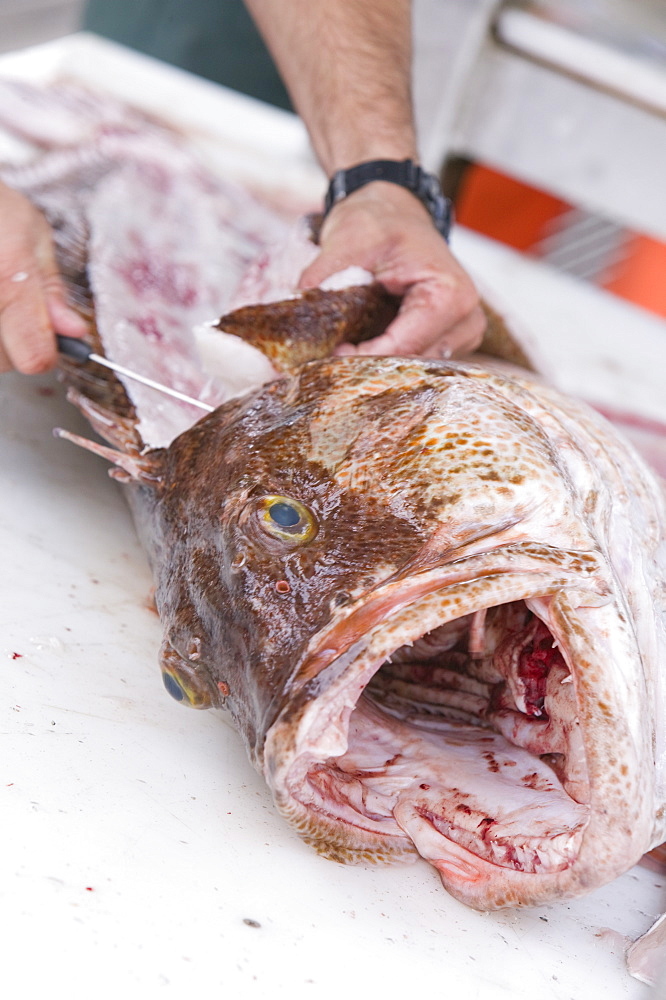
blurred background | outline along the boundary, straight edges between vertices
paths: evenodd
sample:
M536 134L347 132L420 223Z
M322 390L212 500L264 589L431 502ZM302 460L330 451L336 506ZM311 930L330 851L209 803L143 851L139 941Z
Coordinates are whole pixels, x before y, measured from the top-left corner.
M441 174L445 190L454 199L459 222L664 317L666 311L666 0L414 0L415 104L424 164ZM0 52L23 48L85 28L173 64L286 108L289 100L240 0L17 0L0 0Z
M85 4L84 0L0 0L0 52L10 51L55 38L79 30Z

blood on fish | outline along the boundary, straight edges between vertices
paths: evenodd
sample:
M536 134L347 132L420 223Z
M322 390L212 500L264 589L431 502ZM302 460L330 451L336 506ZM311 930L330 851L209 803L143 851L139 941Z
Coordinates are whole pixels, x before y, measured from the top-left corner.
M489 771L496 773L500 771L500 767L494 755L490 752L487 751L482 754L483 759L485 759L487 763Z
M547 713L544 708L546 689L546 681L549 672L556 663L565 663L558 648L553 646L552 636L547 628L543 623L539 624L531 642L521 650L519 657L518 676L525 686L525 693L524 697L526 714L533 717L547 718Z
M153 316L144 316L131 319L129 322L148 340L155 343L161 343L164 339L164 335Z
M167 260L157 261L147 256L141 256L127 262L117 269L118 273L127 283L138 299L144 298L149 294L154 295L171 305L190 307L196 302L198 293L189 273L181 265Z

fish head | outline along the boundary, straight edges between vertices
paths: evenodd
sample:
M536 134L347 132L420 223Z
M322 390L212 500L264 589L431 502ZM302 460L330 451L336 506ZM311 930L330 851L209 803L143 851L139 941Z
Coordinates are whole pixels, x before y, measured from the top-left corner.
M657 499L650 493L629 527L629 510L608 497L609 468L596 426L590 442L574 418L532 383L464 364L404 359L345 357L316 362L220 408L177 439L168 450L161 499L157 604L167 629L162 665L194 704L228 706L284 817L322 854L342 861L387 861L422 855L437 867L447 890L482 910L577 894L615 876L638 858L655 832L653 726L644 724L651 699L636 637L635 569L609 557L609 532L656 536Z

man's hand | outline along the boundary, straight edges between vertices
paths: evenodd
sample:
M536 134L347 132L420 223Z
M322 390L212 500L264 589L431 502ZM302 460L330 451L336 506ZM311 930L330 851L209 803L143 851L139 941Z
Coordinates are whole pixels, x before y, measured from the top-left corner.
M56 360L55 332L68 336L82 337L88 329L85 321L67 305L64 289L56 267L50 228L41 213L22 195L0 184L0 372L14 368L25 374L35 374L51 368Z
M425 208L413 194L394 184L373 181L334 206L324 223L320 236L321 253L301 276L300 284L303 288L316 286L328 276L351 265L364 267L392 294L404 296L399 314L382 336L356 346L342 345L336 352L345 354L408 355L442 358L469 353L480 343L486 323L476 290L471 280L452 255Z
M326 176L374 159L418 160L411 96L411 0L262 0L245 0L274 57L296 108L307 127L314 150ZM383 335L355 347L342 344L337 353L382 354L416 354L435 358L465 353L479 344L485 324L473 283L452 256L424 206L412 193L390 182L372 182L340 201L329 213L320 235L321 254L300 278L301 288L317 286L325 277L354 264L365 268L391 293L404 297L400 313Z

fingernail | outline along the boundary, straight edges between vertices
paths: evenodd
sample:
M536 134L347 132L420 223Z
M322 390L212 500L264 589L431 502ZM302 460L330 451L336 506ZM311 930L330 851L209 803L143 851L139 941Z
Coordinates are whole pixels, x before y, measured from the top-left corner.
M49 303L49 309L51 320L57 331L66 335L81 336L85 335L89 328L89 324L83 316L67 304L57 300Z

